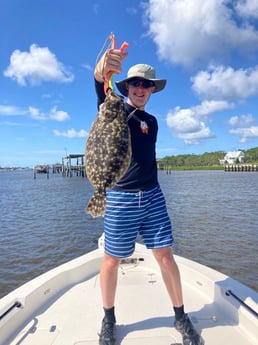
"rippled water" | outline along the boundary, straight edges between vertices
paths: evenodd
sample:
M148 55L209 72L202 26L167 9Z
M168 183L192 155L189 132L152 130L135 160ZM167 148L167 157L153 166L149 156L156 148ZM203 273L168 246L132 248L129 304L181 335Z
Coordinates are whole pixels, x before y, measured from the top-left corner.
M93 191L92 187L86 179L79 177L64 178L58 174L50 174L49 180L45 175L38 174L34 181L32 171L1 171L0 176L0 205L1 209L0 218L0 297L34 277L58 265L87 252L97 247L97 241L103 230L103 218L93 219L83 211ZM258 291L258 242L257 238L258 224L258 173L239 173L219 171L179 171L167 175L164 171L159 174L160 183L166 197L168 210L173 222L176 244L174 248L176 254L190 258L226 273Z

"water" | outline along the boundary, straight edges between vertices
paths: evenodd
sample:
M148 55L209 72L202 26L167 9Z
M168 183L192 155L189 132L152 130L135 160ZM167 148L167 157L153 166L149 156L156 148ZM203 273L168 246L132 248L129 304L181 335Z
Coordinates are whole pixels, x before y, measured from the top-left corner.
M38 174L34 181L32 171L0 171L0 297L34 277L71 259L84 254L97 247L97 241L103 230L103 218L92 218L83 211L92 193L93 189L87 180L80 177L64 178L58 174L50 174L49 180L45 174ZM164 172L159 172L159 180L167 201L168 211L173 221L175 242L174 252L214 268L236 279L258 291L258 242L257 238L258 216L258 173L238 173L219 171L179 171L168 175Z

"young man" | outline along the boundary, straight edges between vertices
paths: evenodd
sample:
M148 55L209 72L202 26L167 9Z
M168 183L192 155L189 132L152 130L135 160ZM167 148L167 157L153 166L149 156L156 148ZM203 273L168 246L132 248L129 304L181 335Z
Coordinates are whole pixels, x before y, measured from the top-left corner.
M195 330L184 309L179 270L173 256L172 246L173 242L172 230L164 198L158 182L155 149L158 127L156 118L145 111L145 107L151 95L162 90L166 84L166 80L156 78L154 68L145 64L139 64L130 68L126 79L116 83L118 90L127 98L125 109L131 134L132 156L130 165L126 173L113 189L107 192L106 203L106 210L104 218L105 246L105 251L100 273L100 280L104 313L99 340L99 345L115 345L115 325L116 321L114 308L118 269L121 259L130 256L134 251L136 236L140 234L147 248L151 249L160 267L163 279L173 306L175 315L175 327L183 336L183 345L198 345L202 344L201 338ZM96 66L94 73L96 91L98 99L98 106L105 100L104 85L105 76L111 71L120 73L123 61L127 54L110 48L103 56Z

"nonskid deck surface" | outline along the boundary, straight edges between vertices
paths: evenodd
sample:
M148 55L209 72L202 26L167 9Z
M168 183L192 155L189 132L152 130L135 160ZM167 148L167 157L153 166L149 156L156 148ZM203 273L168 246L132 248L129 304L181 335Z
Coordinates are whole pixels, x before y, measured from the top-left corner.
M173 318L169 300L159 276L151 270L142 269L141 267L135 268L131 268L127 267L120 271L117 294L117 306L116 310L117 324L117 344L172 344L179 342L180 338L175 330L175 337L172 328ZM74 344L78 345L89 344L98 344L98 334L103 316L103 311L101 305L101 297L99 283L99 274L90 279L73 287L66 292L42 313L38 313L34 320L28 325L12 344L17 344L22 339L21 344L28 345L42 345L50 344L59 345Z
M130 260L121 265L119 272L119 277L116 302L117 334L117 345L180 345L182 340L180 335L173 326L174 320L172 307L159 272L158 268L152 265L146 265L146 261ZM94 345L98 345L98 334L103 316L103 311L101 305L101 298L98 273L90 278L70 288L64 293L59 295L53 303L42 307L34 318L10 345ZM202 294L194 284L183 282L183 290L186 309L196 328L202 335L207 345L228 344L230 338L230 344L244 345L255 344L248 340L234 321L229 321L221 308L204 294Z

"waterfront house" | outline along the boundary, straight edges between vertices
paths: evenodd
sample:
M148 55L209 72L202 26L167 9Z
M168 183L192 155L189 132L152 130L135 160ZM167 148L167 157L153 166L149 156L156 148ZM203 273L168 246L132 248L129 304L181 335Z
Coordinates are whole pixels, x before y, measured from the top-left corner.
M243 163L244 161L244 157L245 157L243 152L238 150L236 151L230 151L223 157L225 158L220 160L220 164L230 164L230 165L238 163Z

